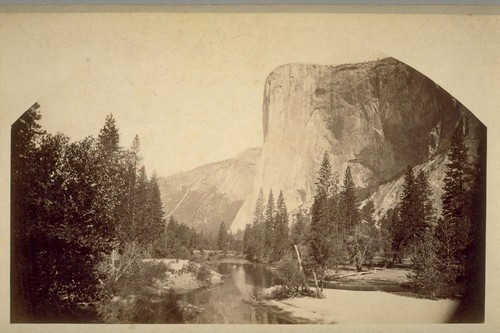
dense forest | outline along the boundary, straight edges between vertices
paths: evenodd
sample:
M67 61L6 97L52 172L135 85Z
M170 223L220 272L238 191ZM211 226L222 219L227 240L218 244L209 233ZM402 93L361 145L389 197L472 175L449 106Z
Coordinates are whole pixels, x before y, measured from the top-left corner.
M187 259L191 257L194 250L217 249L217 235L203 235L170 217L168 224L164 216L156 173L148 177L141 159L139 137L135 137L129 148L120 146L120 137L115 118L110 114L96 138L92 136L73 142L65 134L47 134L38 123L41 118L39 104L35 104L12 125L12 138L11 237L12 241L11 256L11 321L16 322L42 322L87 321L85 306L92 305L100 311L101 318L108 318L113 307L108 304L119 295L128 295L133 285L135 294L140 290L139 281L160 276L168 267L140 265L142 259L161 258ZM228 250L237 246L232 235L228 234L220 245ZM173 295L166 295L164 304L176 305Z

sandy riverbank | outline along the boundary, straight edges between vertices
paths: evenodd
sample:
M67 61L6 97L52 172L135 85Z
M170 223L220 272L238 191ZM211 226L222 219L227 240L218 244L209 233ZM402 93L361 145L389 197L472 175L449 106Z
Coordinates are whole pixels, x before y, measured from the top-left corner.
M324 289L325 299L302 297L292 299L263 301L263 306L268 306L275 311L292 319L298 323L323 323L327 324L336 323L342 324L391 323L439 323L448 322L460 303L454 300L431 300L403 296L377 291L360 291Z

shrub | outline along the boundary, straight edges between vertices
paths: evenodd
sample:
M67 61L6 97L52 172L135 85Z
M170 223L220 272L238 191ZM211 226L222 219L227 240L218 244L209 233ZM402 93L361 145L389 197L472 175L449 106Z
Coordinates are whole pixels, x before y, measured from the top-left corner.
M190 261L186 268L186 270L188 273L197 274L199 267L200 266L196 263L192 261Z
M297 260L289 253L282 258L278 261L276 265L276 269L274 272L277 278L279 283L286 294L293 294L299 292L299 288L303 283L304 279L304 275L300 270L298 266Z
M198 270L196 277L198 281L202 282L202 284L206 286L210 286L211 285L212 271L209 267L205 265L201 265Z

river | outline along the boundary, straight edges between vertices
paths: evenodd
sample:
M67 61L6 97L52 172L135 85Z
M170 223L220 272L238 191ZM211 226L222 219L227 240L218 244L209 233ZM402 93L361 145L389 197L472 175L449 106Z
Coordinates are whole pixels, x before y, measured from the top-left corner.
M203 307L204 311L195 318L194 323L207 324L277 324L308 323L306 319L294 318L282 311L256 301L253 296L260 293L263 289L274 285L274 278L272 273L265 265L244 260L231 259L213 265L212 269L223 275L223 283L207 289L200 289L184 295L186 301L197 306ZM325 281L326 288L360 291L374 291L397 292L407 291L407 289L398 283L378 281L347 281L343 282Z
M223 283L207 289L198 290L185 295L185 300L194 305L203 307L204 311L195 318L194 323L207 324L287 324L291 323L287 318L271 311L255 302L253 296L264 288L272 286L274 281L272 273L266 269L264 265L256 263L236 262L223 262L217 264L212 268L224 276Z

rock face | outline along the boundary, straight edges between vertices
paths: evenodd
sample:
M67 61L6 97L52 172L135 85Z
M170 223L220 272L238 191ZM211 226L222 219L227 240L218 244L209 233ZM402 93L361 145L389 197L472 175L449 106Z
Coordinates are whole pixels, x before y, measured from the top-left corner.
M264 144L250 193L239 210L231 227L233 231L245 229L245 224L251 222L252 212L261 187L267 193L271 188L275 191L283 190L289 211L310 205L314 196L316 175L325 150L329 153L334 171L342 178L346 168L350 165L356 186L370 191L379 217L396 204L400 195L401 183L401 172L408 164L428 173L438 199L442 183L446 153L449 146L449 140L460 118L467 114L470 126L467 143L475 152L478 142L477 137L479 132L484 133L485 128L469 111L435 83L412 68L392 58L381 60L352 65L330 66L291 64L278 67L267 78L264 91L263 116Z
M159 178L159 184L164 210L167 216L173 215L178 221L184 223L208 234L216 232L223 221L228 225L232 222L244 201L250 194L252 181L254 177L257 163L261 148L252 148L241 153L235 158L202 166L187 172L178 173L165 178Z

